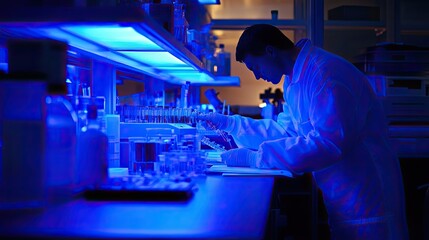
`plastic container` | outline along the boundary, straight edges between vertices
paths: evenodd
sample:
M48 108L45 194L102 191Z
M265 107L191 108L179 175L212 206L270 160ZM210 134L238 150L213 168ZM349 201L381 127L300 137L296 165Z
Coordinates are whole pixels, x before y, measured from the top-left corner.
M69 101L63 95L50 95L45 98L47 114L46 123L46 170L46 181L48 189L48 193L49 201L55 202L70 198L73 193L75 181L77 141L77 115Z

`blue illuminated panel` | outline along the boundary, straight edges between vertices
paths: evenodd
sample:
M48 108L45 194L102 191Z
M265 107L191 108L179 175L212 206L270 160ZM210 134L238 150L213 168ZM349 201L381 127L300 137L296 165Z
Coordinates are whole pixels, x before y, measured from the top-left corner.
M39 31L44 33L47 36L66 41L73 46L112 60L122 63L140 70L154 77L179 84L183 84L187 81L196 84L202 84L239 85L239 80L230 78L224 79L214 79L211 75L200 69L183 61L171 53L162 48L157 44L131 27L123 26L116 24L110 24L108 25L69 25L57 27L47 27L39 28ZM99 49L104 46L107 49Z
M117 51L120 53L126 56L128 56L138 61L157 67L189 67L189 65L185 63L170 53L165 51L142 52L139 51Z
M157 69L168 72L197 72L200 70L197 70L193 67L187 66L189 67L164 67L160 66L162 67L157 67Z
M220 0L199 0L197 1L201 4L220 4Z
M131 27L127 27L116 25L112 25L110 26L76 26L60 27L64 30L89 40L97 42L97 43L114 50L135 50L156 51L163 50L162 48L141 34L136 31Z

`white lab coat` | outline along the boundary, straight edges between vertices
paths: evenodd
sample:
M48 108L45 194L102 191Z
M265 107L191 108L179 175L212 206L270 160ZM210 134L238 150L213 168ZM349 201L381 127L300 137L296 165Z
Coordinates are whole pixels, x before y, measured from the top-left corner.
M295 64L291 78L284 81L284 112L278 115L277 122L268 119L256 120L235 115L233 123L225 131L230 132L239 147L257 149L262 158L259 167L270 167L289 170L295 173L312 172L315 180L322 193L329 217L332 239L408 239L408 233L405 214L404 195L401 171L397 157L389 145L385 118L381 106L364 74L347 61L312 45L309 40L302 40L296 45L302 48Z

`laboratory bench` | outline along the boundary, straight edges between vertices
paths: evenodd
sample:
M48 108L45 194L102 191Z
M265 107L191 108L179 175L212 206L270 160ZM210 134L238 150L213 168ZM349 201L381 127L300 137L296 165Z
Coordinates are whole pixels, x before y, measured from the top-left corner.
M186 200L178 201L151 201L91 200L81 197L36 210L0 210L0 238L15 239L27 238L34 239L126 239L148 238L157 239L265 239L271 204L272 193L274 186L275 178L271 176L233 176L209 175L205 177L199 177L194 180L197 187L192 197Z

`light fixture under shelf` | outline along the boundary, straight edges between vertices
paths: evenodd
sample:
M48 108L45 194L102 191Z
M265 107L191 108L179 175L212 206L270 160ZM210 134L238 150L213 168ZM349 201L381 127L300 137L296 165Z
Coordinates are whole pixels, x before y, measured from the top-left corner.
M46 37L64 41L74 48L125 66L153 77L176 84L181 84L187 81L198 84L217 85L239 85L239 77L233 77L219 81L217 77L206 71L202 62L170 34L155 22L141 9L118 7L120 8L104 7L91 8L85 7L57 8L42 8L32 9L20 8L14 9L14 14L10 14L11 9L0 9L0 28L18 36L35 37Z
M198 0L199 3L205 5L220 4L220 0Z

